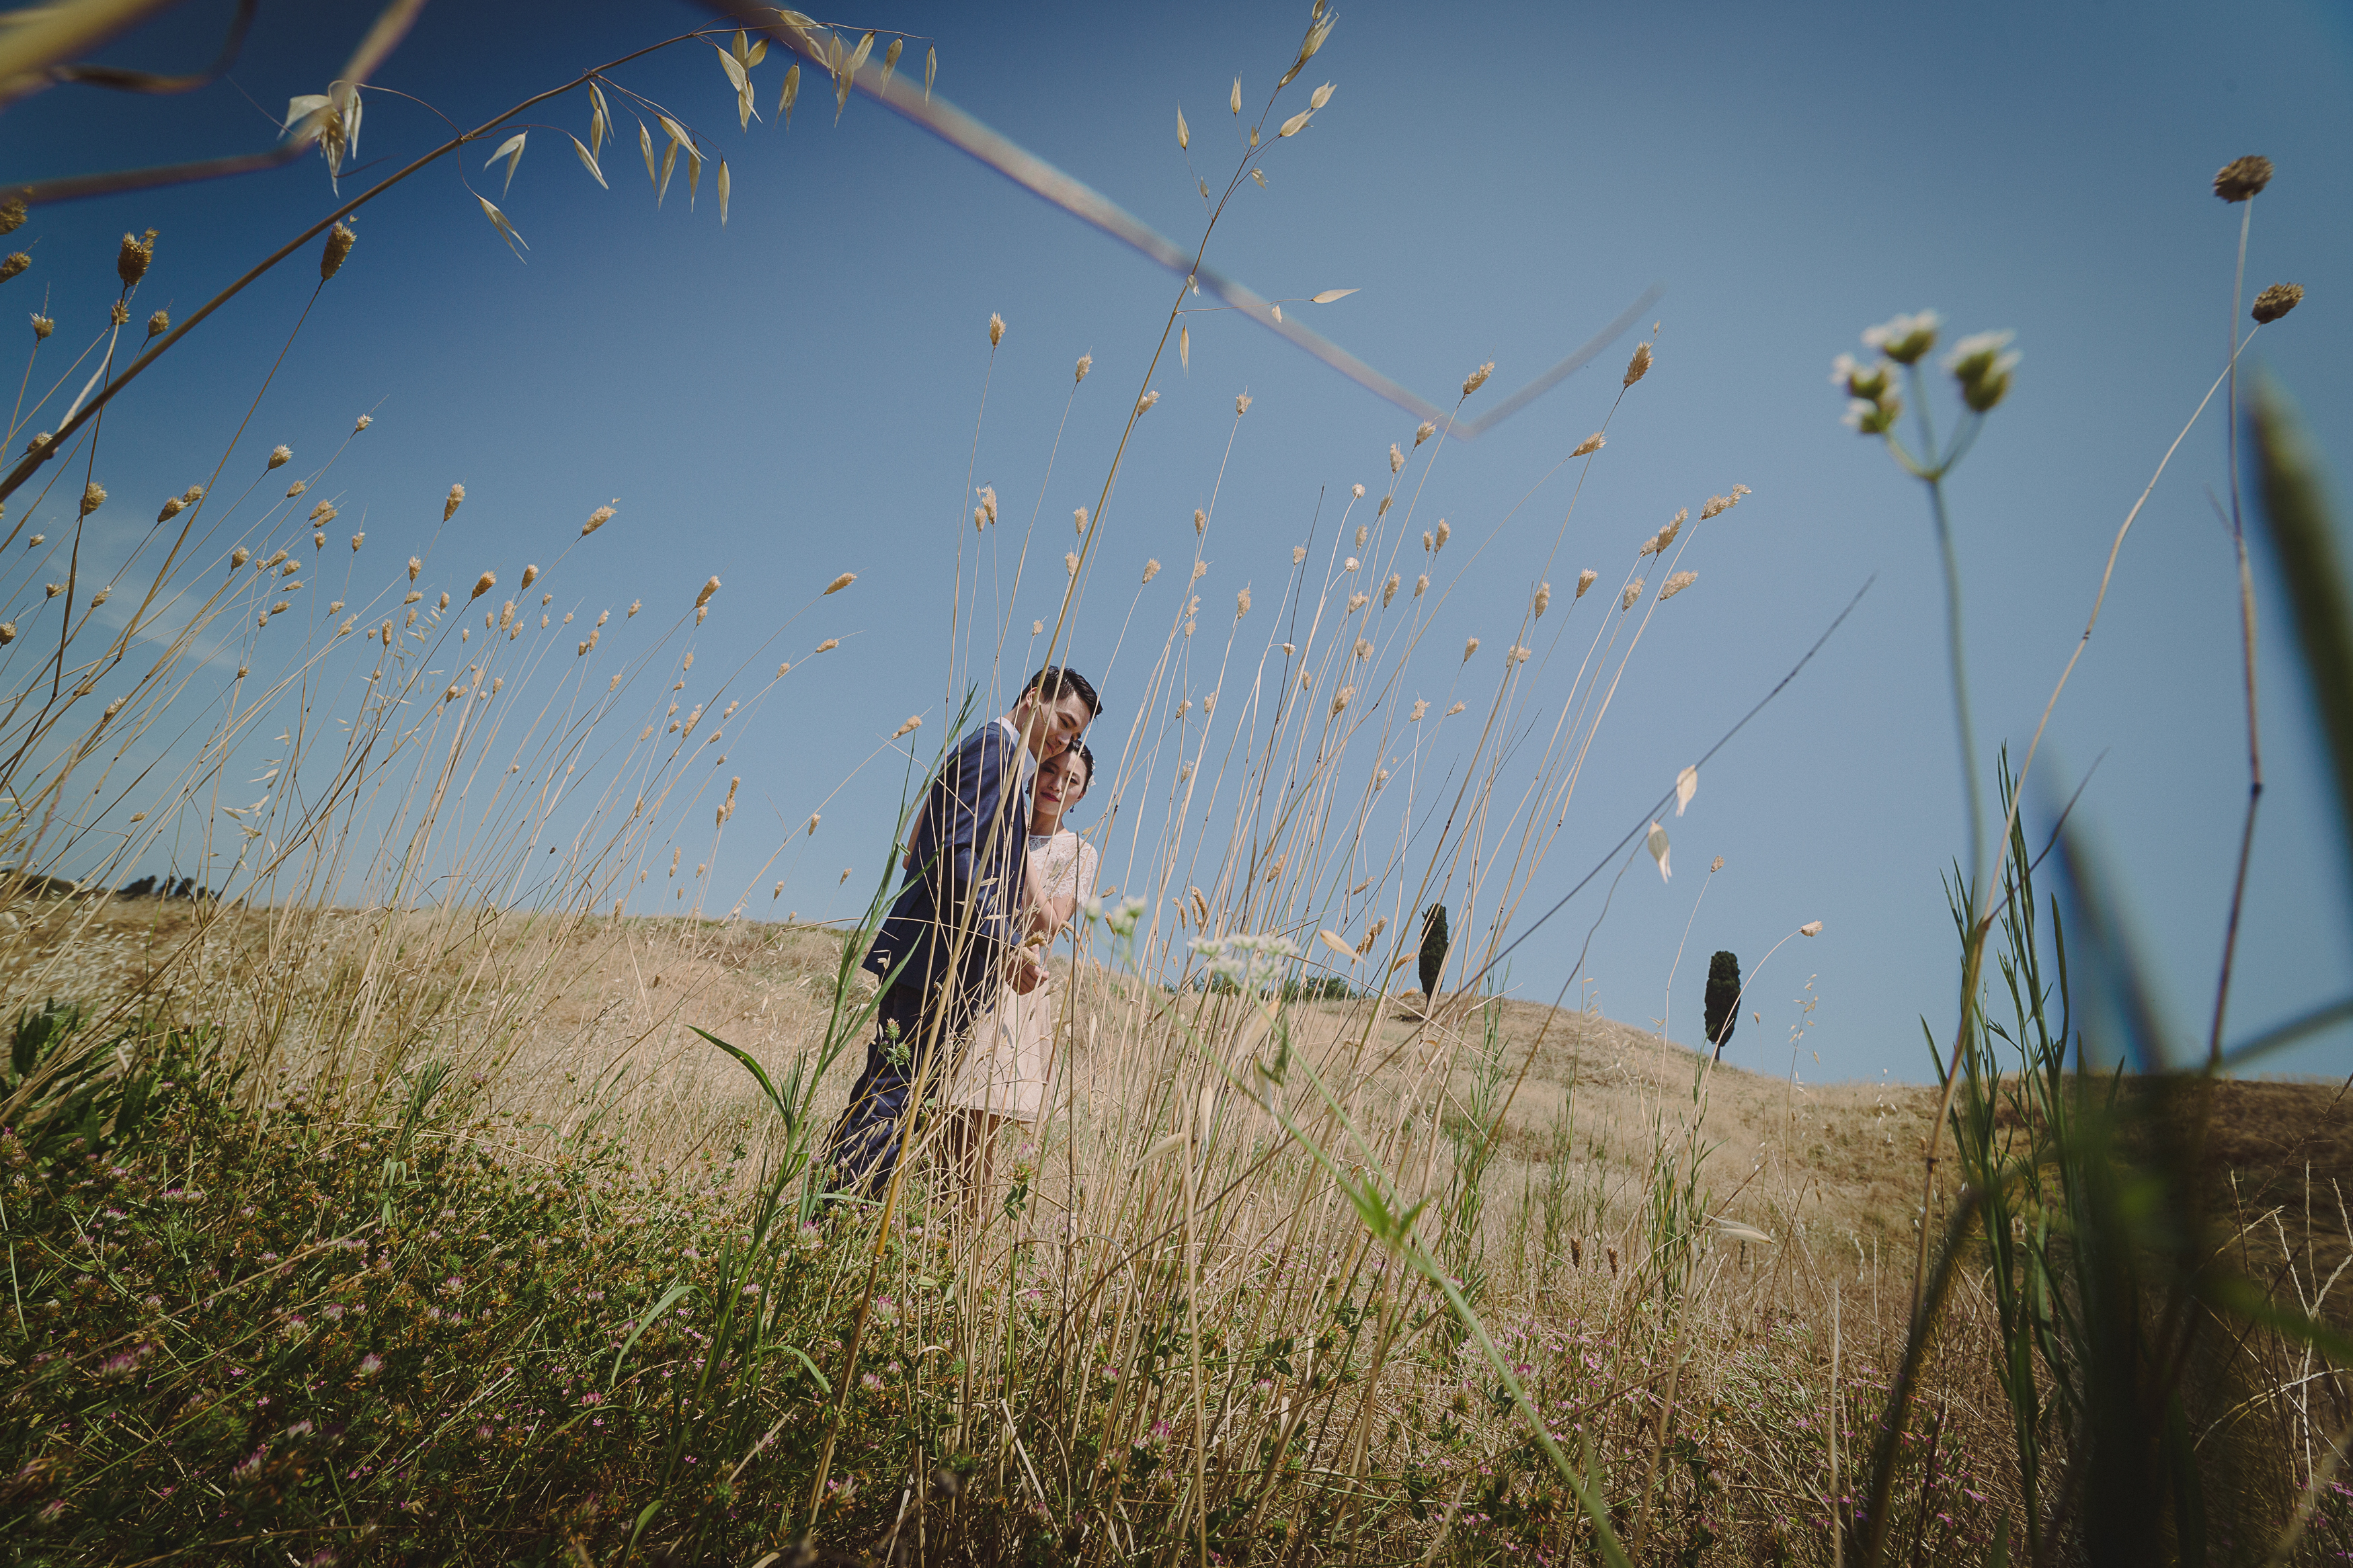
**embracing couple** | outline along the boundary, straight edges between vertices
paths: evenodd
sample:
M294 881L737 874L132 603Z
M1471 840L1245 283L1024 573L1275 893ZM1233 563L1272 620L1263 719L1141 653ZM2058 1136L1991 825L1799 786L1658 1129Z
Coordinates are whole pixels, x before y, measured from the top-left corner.
M1042 1114L1053 1060L1053 999L1042 954L1093 888L1098 853L1061 824L1092 783L1093 761L1081 737L1100 709L1094 688L1075 671L1050 666L1030 678L1009 711L960 741L927 786L910 834L905 881L862 964L883 984L866 1063L830 1140L829 1157L842 1189L878 1194L912 1142L918 1111L934 1103L949 1113L952 1146L965 1180L987 1186L987 1151L1004 1122L1035 1123Z

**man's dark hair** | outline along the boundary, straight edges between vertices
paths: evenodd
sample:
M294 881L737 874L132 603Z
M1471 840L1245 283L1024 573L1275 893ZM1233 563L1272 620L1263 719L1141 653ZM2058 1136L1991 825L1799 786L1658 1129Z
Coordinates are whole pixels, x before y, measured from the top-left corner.
M1029 679L1022 689L1022 695L1039 690L1050 701L1059 701L1063 694L1075 694L1087 705L1091 720L1100 716L1102 710L1095 689L1084 677L1066 667L1049 666L1040 669Z

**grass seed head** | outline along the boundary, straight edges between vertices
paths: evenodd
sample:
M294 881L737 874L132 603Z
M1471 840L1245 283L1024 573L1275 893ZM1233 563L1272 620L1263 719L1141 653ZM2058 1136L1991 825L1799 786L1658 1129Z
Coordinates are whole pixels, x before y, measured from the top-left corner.
M2303 286L2293 283L2282 283L2267 287L2255 299L2252 311L2253 319L2259 323L2265 324L2277 321L2296 307L2304 296Z
M320 274L322 281L332 279L350 253L356 237L355 233L343 224L338 221L330 231L322 252L320 263Z
M1621 609L1630 610L1639 598L1645 584L1645 580L1639 577L1632 580L1624 590L1621 595Z
M999 345L1005 333L1006 326L1001 315L992 312L988 325L988 334L992 350Z
M1436 427L1433 422L1424 421L1416 430L1413 445L1417 447L1435 434Z
M5 203L0 203L0 237L12 233L25 223L27 217L27 205L22 195L9 197Z
M1587 456L1600 449L1606 443L1601 433L1596 432L1586 438L1569 454L1572 458Z
M1467 396L1474 393L1487 381L1494 368L1494 362L1486 362L1468 376L1462 385L1462 395Z
M1573 598L1581 598L1594 584L1598 579L1599 574L1593 569L1588 568L1580 571Z
M233 570L242 567L250 557L250 552L241 545L232 551L230 560Z
M1196 529L1197 536L1204 535L1206 528L1206 513L1204 510L1197 508L1193 515L1194 525Z
M1253 400L1248 394L1237 395L1235 407L1238 417L1247 413Z
M1161 395L1155 390L1144 393L1136 404L1135 412L1139 416L1156 404Z
M478 579L471 591L470 598L478 599L496 585L496 578L494 573L486 570ZM443 597L446 602L446 593Z
M1701 521L1704 521L1716 516L1735 506L1742 497L1752 492L1744 485L1735 485L1730 494L1711 497L1700 512Z
M1467 663L1468 659L1475 654L1480 645L1480 639L1474 636L1466 639L1462 660Z
M110 316L111 324L117 327L127 325L130 320L130 312L127 301L119 300L111 306ZM5 270L6 263L0 261L0 270ZM23 258L26 263L29 266L29 258ZM11 261L18 258L10 257ZM5 281L5 278L0 278L0 281Z
M1388 451L1388 465L1393 475L1401 470L1404 461L1404 452L1393 442Z
M2219 170L2212 182L2215 195L2228 203L2237 203L2248 200L2263 190L2274 173L2274 166L2268 158L2258 155L2246 155L2234 160Z
M1418 721L1426 714L1429 705L1426 700L1416 700L1409 715L1409 722Z
M1331 714L1335 717L1345 710L1355 694L1355 689L1353 685L1342 687L1333 699L1330 710Z
M1418 599L1427 591L1430 580L1426 573L1418 576L1415 586L1413 596Z
M856 574L849 573L843 573L831 581L823 591L823 595L829 595L849 586L856 579Z
M714 574L707 580L699 592L695 603L698 608L707 605L712 597L722 585L720 578Z
M1819 935L1824 928L1824 921L1815 921L1807 923L1799 928L1800 934L1809 937Z
M412 555L407 563L406 573L407 578L412 584L417 581L421 572L421 558Z
M1433 552L1443 548L1451 536L1451 529L1447 521L1441 517L1434 531Z
M161 336L170 330L170 318L168 312L161 309L152 313L146 324L146 335L151 338Z
M355 419L353 429L354 434L364 431L373 424L373 417L369 415L363 414Z
M267 460L266 470L273 470L284 465L291 459L290 447L281 444L273 448Z
M79 516L85 518L100 508L108 498L108 492L98 483L91 481L87 484L79 504Z
M445 502L443 521L448 521L466 499L466 491L463 483L453 483Z
M1082 355L1076 363L1074 369L1074 385L1083 382L1092 368L1092 353Z
M1462 711L1466 706L1464 701L1458 700L1445 712L1441 717L1448 717Z
M26 252L15 252L0 259L0 282L7 281L26 271L31 265L31 257Z
M352 550L356 553L362 547L364 541L364 531L353 534L350 542Z
M1540 619L1548 608L1551 596L1551 589L1548 581L1540 584L1534 596L1532 607L1535 617Z
M1629 388L1645 376L1652 366L1653 359L1651 343L1646 342L1639 343L1630 357L1621 382L1621 388Z
M522 574L521 586L525 589L529 588L539 575L539 570L535 564L527 564Z
M1089 519L1089 510L1084 507L1074 509L1074 532L1080 535L1084 535Z
M1294 566L1303 563L1307 553L1306 549L1303 545L1295 545L1293 550L1293 560Z
M1155 559L1148 559L1143 573L1141 581L1147 585L1161 569L1160 563Z
M151 228L140 238L127 233L123 236L118 253L117 263L118 275L125 289L133 288L141 281L153 261L157 231ZM2264 169L2268 177L2268 164Z
M1401 576L1398 574L1392 573L1384 584L1382 598L1382 605L1385 609L1392 604L1401 585Z
M616 497L610 503L596 509L583 524L581 533L584 537L592 533L601 527L616 514L618 503Z
M1674 573L1666 582L1660 595L1660 602L1663 603L1693 584L1696 580L1697 573L1690 571Z
M174 497L167 500L159 512L157 519L158 523L168 521L185 509L187 503L178 497Z
M45 315L36 313L31 316L30 321L37 342L45 341L53 333L55 325L53 319Z
M1238 620L1248 614L1251 607L1252 602L1250 589L1246 586L1238 592L1236 616Z
M286 499L291 500L305 492L308 488L307 480L298 479L290 485L285 494Z
M828 638L818 644L813 652L818 654L832 650L839 646L838 638Z

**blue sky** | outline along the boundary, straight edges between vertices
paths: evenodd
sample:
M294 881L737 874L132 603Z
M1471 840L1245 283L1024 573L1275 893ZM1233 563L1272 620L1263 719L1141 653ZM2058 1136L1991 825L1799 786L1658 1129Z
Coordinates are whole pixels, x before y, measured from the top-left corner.
M1556 585L1588 563L1614 583L1636 543L1678 510L1742 482L1755 493L1695 543L1699 584L1663 610L1628 675L1532 908L1555 899L1803 651L1866 578L1876 584L1815 666L1711 765L1674 835L1677 878L1630 874L1585 965L1603 1010L1636 1024L1658 1018L1687 920L1672 1032L1695 1038L1708 952L1759 955L1803 921L1827 923L1763 971L1731 1057L1781 1071L1810 984L1804 1077L1926 1077L1918 1016L1948 1026L1955 948L1937 879L1962 847L1936 557L1920 489L1840 424L1827 363L1873 321L1934 306L1955 331L2016 330L2016 387L1952 483L1981 745L2021 747L2082 626L2115 530L2222 362L2236 212L2208 193L2217 165L2261 151L2281 172L2256 206L2248 287L2293 279L2312 293L2250 356L2293 390L2341 477L2353 427L2345 257L2353 254L2353 37L2341 8L2315 4L2046 7L1409 6L1359 2L1308 73L1339 90L1217 230L1210 259L1267 297L1356 288L1310 324L1434 401L1485 360L1506 395L1660 282L1658 369L1625 401L1567 531ZM531 248L511 255L448 163L374 204L238 449L324 451L366 410L377 422L336 466L343 515L394 560L425 545L453 479L470 492L434 563L448 581L554 555L591 508L617 496L621 514L550 582L568 605L685 605L711 574L727 584L697 646L732 668L839 571L860 582L794 622L784 645L844 640L728 748L766 826L730 838L737 886L821 803L825 824L790 857L786 907L837 916L882 853L898 773L835 787L911 711L938 712L967 467L1002 497L1006 536L1037 507L1044 556L1009 616L1050 615L1071 507L1091 505L1176 285L1146 261L862 100L836 124L814 88L792 124L740 131L713 57L691 44L619 73L714 136L733 175L730 223L676 186L659 212L628 148L607 153L606 190L539 132L507 197L473 157L461 173L504 206ZM2100 628L2052 723L2039 811L2101 759L2082 806L2185 1032L2208 1011L2245 784L2232 557L2207 495L2224 491L2223 422L2210 409L2134 527ZM1071 657L1099 671L1120 737L1146 672L1117 633L1143 560L1191 560L1191 512L1221 482L1204 605L1279 598L1292 549L1354 481L1377 489L1413 421L1235 315L1203 314L1129 451ZM1173 130L1182 104L1203 174L1230 155L1229 81L1255 102L1291 59L1306 12L1217 5L1174 13L914 5L854 18L936 41L941 94L1185 244L1201 216ZM1438 458L1415 525L1451 519L1460 582L1433 620L1420 696L1484 698L1494 670L1449 674L1461 637L1503 647L1568 503L1567 469L1512 508L1606 412L1630 339L1518 416ZM47 209L14 238L37 258L0 302L59 317L61 342L103 318L122 229L163 231L140 307L185 312L332 205L323 169L312 159L276 174ZM2269 781L2249 898L2233 1037L2337 995L2352 936L2324 772L2269 579L2262 578ZM0 180L255 149L291 94L322 90L372 9L268 7L230 82L177 100L56 89L7 110ZM308 260L287 266L201 327L119 405L109 488L144 505L206 475L312 289ZM435 5L375 80L466 121L701 18L685 6L581 5L551 29L534 10ZM441 121L388 89L370 97L358 180L431 144ZM166 69L203 55L230 7L195 4L105 58ZM1584 900L1520 950L1514 989L1549 1000L1599 906ZM2277 1064L2314 1074L2353 1071L2353 1040L2341 1033ZM1182 574L1146 589L1138 624L1166 623ZM992 310L1009 323L992 371L984 328ZM586 132L578 100L536 121ZM1225 458L1234 394L1255 399ZM1726 858L1693 921L1703 867Z

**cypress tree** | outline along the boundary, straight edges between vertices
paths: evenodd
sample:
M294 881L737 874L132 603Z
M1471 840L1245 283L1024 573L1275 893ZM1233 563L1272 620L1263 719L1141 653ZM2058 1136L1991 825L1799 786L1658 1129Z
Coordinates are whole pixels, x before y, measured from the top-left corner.
M1736 1009L1742 984L1737 957L1730 951L1719 951L1712 956L1704 995L1705 1034L1714 1046L1715 1058L1719 1060L1724 1047L1733 1037L1736 1022Z
M1425 996L1434 1003L1450 942L1446 910L1442 904L1433 904L1426 912L1419 955L1419 975Z

